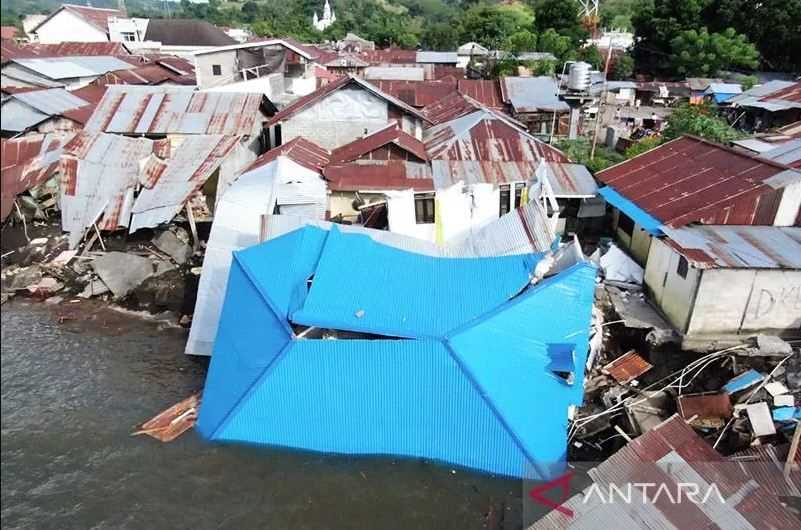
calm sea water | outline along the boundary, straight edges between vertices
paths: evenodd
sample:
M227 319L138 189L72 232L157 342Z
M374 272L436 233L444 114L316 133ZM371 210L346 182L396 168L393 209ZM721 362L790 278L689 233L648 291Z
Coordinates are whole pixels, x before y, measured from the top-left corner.
M59 529L279 529L356 528L373 529L520 528L521 483L416 460L395 460L388 458L351 458L269 448L208 444L191 431L168 445L149 438L129 436L135 426L203 386L206 363L182 355L186 333L86 303L55 306L15 299L2 306L2 528Z

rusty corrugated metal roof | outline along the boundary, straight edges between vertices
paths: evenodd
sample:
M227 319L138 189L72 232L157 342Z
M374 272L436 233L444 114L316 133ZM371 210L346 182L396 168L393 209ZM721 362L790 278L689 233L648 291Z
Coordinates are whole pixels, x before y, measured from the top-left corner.
M98 85L120 84L131 85L158 85L163 83L167 83L185 85L196 85L196 80L193 74L177 74L174 69L163 65L158 62L155 62L130 69L120 70L109 72L97 79L94 83Z
M428 154L433 159L467 161L506 162L537 161L569 162L568 158L559 150L545 143L531 135L501 114L486 109L477 111L433 127L425 131L424 140Z
M801 227L702 225L694 225L680 228L668 228L664 230L667 237L664 241L687 258L696 268L758 268L781 269L801 269ZM801 173L797 182L801 183Z
M424 81L382 80L374 80L373 83L381 90L397 98L414 107L421 108L435 103L457 92L457 85L454 80Z
M620 383L627 383L650 370L653 366L644 359L633 349L621 356L602 367L602 372L607 373Z
M23 137L12 139L0 139L2 186L0 186L0 220L5 220L13 207L13 203L17 195L44 182L55 174L58 168L63 145L66 139L56 135L48 135L34 134Z
M23 48L29 51L40 57L91 56L104 56L125 57L130 55L127 49L120 42L92 42L67 41L55 44L32 43L27 45Z
M485 106L497 110L506 110L506 103L503 99L499 80L478 80L460 79L458 82L458 91Z
M368 50L363 50L360 55L364 60L373 65L392 64L416 64L417 51L413 50L408 50L393 48L388 49Z
M87 131L126 134L204 134L249 135L254 133L260 121L267 117L261 111L263 96L259 94L248 94L217 92L197 92L191 87L110 85L85 127Z
M289 158L304 167L311 170L320 172L330 161L331 157L331 153L326 149L303 137L297 137L282 145L272 149L261 155L248 166L243 172L248 172L265 165L271 162L280 156Z
M7 26L3 25L5 26L0 26L0 39L14 39L17 35L19 31L15 26Z
M392 160L388 161L378 161L362 164L357 163L335 164L328 165L323 171L324 176L329 182L329 189L336 191L355 191L376 190L413 189L417 191L433 191L434 187L430 170L427 164L405 161Z
M690 223L746 225L772 225L784 186L769 184L767 180L787 170L787 166L782 165L695 137L684 136L655 148L643 154L599 172L596 177L653 217L668 226L679 227Z
M780 100L788 102L801 104L801 80L791 85L766 95L759 100L763 101Z
M456 92L454 92L436 102L430 104L422 110L432 125L438 125L466 115L474 112L481 108L475 102Z
M529 530L550 530L572 528L634 528L685 529L737 528L743 530L755 530L761 528L794 528L798 526L797 516L780 502L777 493L787 495L792 490L788 485L776 493L755 479L748 466L727 460L709 445L677 414L634 440L588 473L606 500L611 485L624 492L634 484L633 502L624 502L619 496L607 503L592 495L589 488L561 504L562 510L554 510L530 526ZM684 496L680 503L675 500L681 484L697 486L702 498L713 483L718 491L700 502ZM674 501L667 500L664 490L660 497L655 494L664 486ZM644 501L642 484L653 484ZM772 474L780 477L780 467L774 466ZM726 502L720 503L718 492Z
M376 150L389 144L394 145L416 157L420 162L428 159L424 144L418 139L402 130L398 122L392 122L388 126L369 135L333 150L331 154L331 162L349 162L363 157Z

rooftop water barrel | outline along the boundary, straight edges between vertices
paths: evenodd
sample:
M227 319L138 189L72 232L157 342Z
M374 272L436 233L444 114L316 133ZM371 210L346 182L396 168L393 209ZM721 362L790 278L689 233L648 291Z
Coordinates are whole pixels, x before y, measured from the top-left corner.
M583 92L588 91L590 84L590 77L591 65L585 62L575 62L570 65L568 80L568 89L572 91Z

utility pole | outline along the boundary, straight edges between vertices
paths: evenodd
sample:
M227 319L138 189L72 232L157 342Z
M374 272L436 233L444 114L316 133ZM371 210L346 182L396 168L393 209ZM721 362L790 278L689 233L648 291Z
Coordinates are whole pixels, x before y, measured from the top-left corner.
M599 133L600 123L603 117L603 108L607 96L608 78L608 72L612 51L611 42L607 54L604 67L604 75L603 86L596 116L596 121L593 135L591 152L590 155L590 159L593 160L595 155L598 133Z

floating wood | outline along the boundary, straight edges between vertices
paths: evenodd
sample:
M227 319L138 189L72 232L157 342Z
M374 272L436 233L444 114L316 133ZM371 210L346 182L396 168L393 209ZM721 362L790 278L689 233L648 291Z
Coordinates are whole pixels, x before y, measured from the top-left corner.
M141 425L138 430L130 434L133 436L145 434L163 442L169 442L174 440L194 426L199 408L201 397L201 393L196 393L165 410L150 420Z

